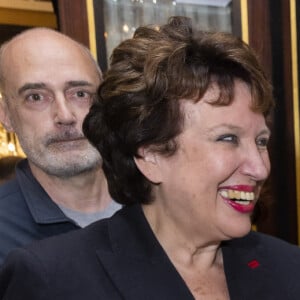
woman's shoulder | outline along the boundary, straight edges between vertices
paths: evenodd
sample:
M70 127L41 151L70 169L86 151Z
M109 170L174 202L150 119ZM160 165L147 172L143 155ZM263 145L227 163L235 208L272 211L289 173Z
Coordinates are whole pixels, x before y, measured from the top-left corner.
M264 247L270 248L274 250L276 249L280 249L280 251L286 250L287 251L294 251L297 253L295 254L300 254L300 249L298 245L294 244L274 236L269 235L264 233L253 231L252 230L245 238L246 242L248 240L247 239L252 241L252 243L254 242Z
M237 238L225 243L227 246L235 248L244 248L248 249L259 248L269 249L276 252L276 249L281 252L282 251L291 251L296 253L300 255L300 248L299 246L274 236L269 235L261 232L252 231L245 236L241 238Z
M280 238L259 232L252 231L247 235L238 239L234 239L228 243L228 247L231 252L238 253L250 254L254 256L259 257L267 263L279 265L284 266L293 266L299 268L299 276L300 274L300 248L298 245L290 243Z
M225 269L228 277L228 282L232 283L232 292L237 293L239 297L232 297L238 299L300 299L300 247L278 238L258 232L251 232L244 237L233 239L223 243L222 249ZM247 291L247 298L243 290L239 290L239 286L243 286L246 281L251 287L251 291Z

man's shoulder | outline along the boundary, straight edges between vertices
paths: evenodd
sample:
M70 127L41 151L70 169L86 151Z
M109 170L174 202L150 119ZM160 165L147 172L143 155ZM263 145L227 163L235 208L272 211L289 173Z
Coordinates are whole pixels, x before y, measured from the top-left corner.
M6 223L8 219L11 218L10 224L15 223L13 224L22 223L22 218L28 215L29 211L24 194L17 179L12 180L6 183L0 187L0 222L4 219Z
M87 252L89 248L90 249L104 248L109 246L108 224L110 221L110 219L102 219L84 228L79 229L65 233L63 233L38 241L33 242L32 244L26 247L29 251L37 254L38 255L51 256L53 252L60 255L63 257L72 253L72 252L76 252L80 249L85 249Z
M0 187L0 207L6 206L7 205L11 206L12 204L13 199L18 200L24 199L23 198L19 184L17 180L15 179L12 180L7 182Z

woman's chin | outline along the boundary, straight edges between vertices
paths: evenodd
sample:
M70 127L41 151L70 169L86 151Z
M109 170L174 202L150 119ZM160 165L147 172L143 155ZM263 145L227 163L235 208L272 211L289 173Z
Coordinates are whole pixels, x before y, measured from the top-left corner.
M223 228L223 232L229 240L230 239L235 238L239 238L243 237L249 233L253 227L249 219L249 222L243 222L243 224L240 223L226 228Z

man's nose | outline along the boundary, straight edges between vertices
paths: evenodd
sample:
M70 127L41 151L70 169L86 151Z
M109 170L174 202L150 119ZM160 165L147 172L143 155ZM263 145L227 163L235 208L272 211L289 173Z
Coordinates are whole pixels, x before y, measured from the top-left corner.
M64 96L60 96L55 99L55 100L52 105L53 105L54 119L56 123L56 124L65 125L70 125L75 123L76 119L74 109L71 104L67 100Z

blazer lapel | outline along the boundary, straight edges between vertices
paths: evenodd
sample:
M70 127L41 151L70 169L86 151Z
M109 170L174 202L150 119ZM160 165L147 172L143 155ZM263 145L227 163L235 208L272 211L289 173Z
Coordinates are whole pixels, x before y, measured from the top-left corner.
M98 250L97 253L99 260L115 286L119 291L123 299L130 299L134 300L139 299L187 299L185 300L194 299L184 282L157 241L141 210L140 206L136 206L125 209L116 217L112 218L108 226L109 235L111 243L111 250Z
M224 267L231 300L262 299L267 300L282 299L286 299L286 295L284 289L280 287L280 285L271 270L275 267L269 265L269 260L262 244L258 242L259 237L257 235L250 233L249 235L243 238L225 242L222 248L223 253ZM274 294L269 294L274 290Z

